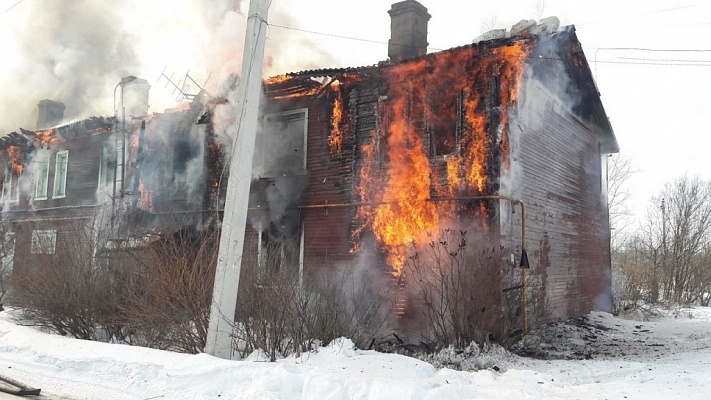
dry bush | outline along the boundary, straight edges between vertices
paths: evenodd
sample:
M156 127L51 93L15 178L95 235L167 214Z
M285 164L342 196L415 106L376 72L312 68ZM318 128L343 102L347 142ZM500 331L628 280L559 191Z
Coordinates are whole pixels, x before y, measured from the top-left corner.
M395 302L394 291L379 287L375 282L363 282L360 276L351 268L344 268L336 271L312 275L306 279L305 286L309 291L301 291L296 301L298 320L303 328L303 339L318 339L323 342L327 343L340 337L349 337L359 348L365 348L381 331L385 323L393 313Z
M436 348L451 346L463 349L472 342L483 344L493 340L505 346L511 345L521 334L522 320L520 274L518 269L507 274L502 271L502 254L500 248L480 245L486 241L479 241L465 231L445 229L436 237L432 236L429 243L417 247L417 251L408 260L404 271L411 286L413 303L418 305L426 325L422 334L424 340L429 342ZM543 297L529 294L531 318L538 308Z
M96 251L97 238L101 235L91 225L77 223L65 226L57 233L56 240L49 238L43 238L33 243L34 250L33 261L19 274L14 275L12 281L14 289L11 298L12 305L23 310L22 318L63 335L70 335L80 339L104 340L115 331L120 330L119 322L116 317L117 306L121 300L121 292L116 290L111 274L98 266L93 256Z
M10 232L9 225L3 221L0 221L0 311L3 311L3 300L10 289L9 281L13 271L15 240L15 233Z
M171 235L165 235L136 251L132 251L129 258L135 262L124 277L127 290L119 311L124 321L124 340L128 343L189 353L201 353L205 346L209 321L210 303L218 251L219 235L216 231L197 231L190 229L179 231Z
M119 342L191 353L201 352L205 346L213 281L217 255L218 234L213 231L198 232L192 229L179 231L169 235L145 235L119 240L99 231L88 223L62 227L56 237L56 244L48 238L32 245L36 247L32 262L13 278L12 304L22 310L23 318L57 333L84 339Z
M235 338L238 344L237 349L243 357L258 349L263 350L272 362L289 353L294 346L290 335L293 328L293 305L291 300L299 289L295 279L277 271L271 271L260 274L248 276L240 285L240 291L238 297L236 325L234 331Z
M319 343L331 341L342 336L351 338L356 344L363 346L375 337L393 307L389 296L372 293L349 268L334 272L323 271L305 276L299 275L299 264L284 264L284 244L274 243L263 248L262 265L258 270L244 270L240 283L234 332L235 346L242 358L260 348L270 360L274 361L279 357L311 350Z

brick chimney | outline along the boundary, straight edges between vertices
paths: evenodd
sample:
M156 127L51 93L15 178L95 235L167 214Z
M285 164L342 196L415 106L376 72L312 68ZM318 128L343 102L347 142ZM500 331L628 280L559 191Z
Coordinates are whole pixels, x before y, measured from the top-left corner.
M64 118L65 105L63 103L47 99L43 99L38 104L38 117L36 127L38 129L45 129L59 124Z
M427 38L427 25L431 15L427 12L427 8L415 0L406 0L393 4L388 12L391 18L391 37L388 48L388 55L391 61L398 61L426 54L428 45Z

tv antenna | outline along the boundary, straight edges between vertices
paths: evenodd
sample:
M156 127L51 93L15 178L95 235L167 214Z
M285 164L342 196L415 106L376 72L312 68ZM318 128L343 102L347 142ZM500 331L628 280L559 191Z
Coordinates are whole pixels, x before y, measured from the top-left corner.
M204 83L201 85L189 75L190 71L187 71L184 78L178 79L177 84L173 79L175 74L173 73L168 77L165 72L167 68L166 65L158 78L158 83L163 79L167 80L163 88L169 89L169 87L173 87L172 95L176 96L175 101L179 103L184 99L192 100L204 92L204 88L211 76L211 72L208 76ZM193 85L197 87L198 91L194 92Z

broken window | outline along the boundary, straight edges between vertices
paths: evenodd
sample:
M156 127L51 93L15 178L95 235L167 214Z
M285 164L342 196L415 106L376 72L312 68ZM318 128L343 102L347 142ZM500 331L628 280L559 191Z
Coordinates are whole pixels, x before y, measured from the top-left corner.
M32 234L31 251L32 254L54 254L56 247L56 240L57 230L33 230Z
M457 97L453 98L448 92L446 96L439 96L435 94L428 99L428 124L430 136L431 152L432 156L443 156L453 154L457 151L457 145L460 139L461 131L461 113L463 97L462 91L460 91Z
M66 187L68 164L68 150L57 152L56 156L55 169L54 185L53 198L61 198L66 196Z
M270 177L304 175L306 171L306 137L307 131L308 109L304 108L275 114L269 114L264 117L263 136L263 166L262 177Z
M34 200L43 200L47 199L47 193L49 170L49 154L42 154L37 156L37 166L35 184L35 193Z

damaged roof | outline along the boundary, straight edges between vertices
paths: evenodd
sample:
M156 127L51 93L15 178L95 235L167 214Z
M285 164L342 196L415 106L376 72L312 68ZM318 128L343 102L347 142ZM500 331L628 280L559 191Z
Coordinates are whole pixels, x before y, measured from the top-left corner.
M571 110L601 136L603 153L619 153L619 146L613 130L603 106L589 65L577 37L574 25L565 26L553 31L523 24L508 37L500 32L492 38L482 35L485 39L465 45L396 62L384 61L374 65L357 67L331 68L315 69L289 73L271 78L265 84L265 94L277 98L300 94L319 94L321 88L342 77L349 75L357 75L362 77L377 76L381 69L401 64L413 63L423 59L431 58L443 53L474 49L482 53L501 47L509 46L517 42L531 42L535 45L526 58L527 65L533 67L534 75L545 73L545 65L539 61L550 61L562 63L575 88L581 94L579 104L570 104Z

